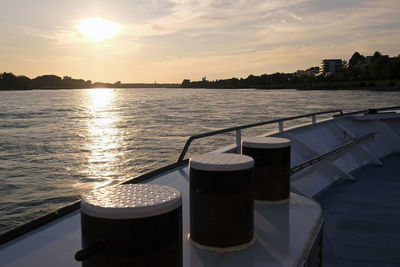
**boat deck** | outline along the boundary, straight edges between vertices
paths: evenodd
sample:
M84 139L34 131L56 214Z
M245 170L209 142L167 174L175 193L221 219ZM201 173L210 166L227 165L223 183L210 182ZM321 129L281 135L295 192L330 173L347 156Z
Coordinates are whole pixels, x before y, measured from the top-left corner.
M361 266L365 267L372 266L400 266L400 153L395 153L381 159L383 166L368 165L353 174L356 181L342 180L315 198L322 205L324 222L323 259L323 266L333 266L350 267Z
M182 197L183 225L183 267L205 267L252 266L295 266L305 261L313 243L317 238L321 225L321 210L319 204L314 200L292 193L289 201L278 205L273 205L259 202L255 203L254 222L255 241L253 245L246 249L229 253L217 253L205 250L194 245L187 238L190 231L189 218L189 166L183 165L146 181L150 183L172 186L180 190ZM81 263L74 260L74 255L81 247L80 212L76 211L64 217L43 226L27 234L0 246L0 266L14 267L27 266L53 266L62 267L81 266Z

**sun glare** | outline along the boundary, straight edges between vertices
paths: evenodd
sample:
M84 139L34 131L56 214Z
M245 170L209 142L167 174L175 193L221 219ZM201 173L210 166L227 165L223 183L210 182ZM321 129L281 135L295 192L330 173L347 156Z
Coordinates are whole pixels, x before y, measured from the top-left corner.
M79 31L86 37L92 40L97 42L105 39L113 37L119 30L119 28L117 24L100 18L88 18L86 19L81 21L78 26Z

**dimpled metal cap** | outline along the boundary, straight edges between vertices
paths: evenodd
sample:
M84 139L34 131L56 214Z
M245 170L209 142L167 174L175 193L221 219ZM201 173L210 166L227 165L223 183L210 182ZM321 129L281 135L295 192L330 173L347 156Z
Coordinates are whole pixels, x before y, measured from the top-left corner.
M249 169L254 166L254 161L251 157L239 154L227 153L209 153L196 156L190 159L190 167L198 170L213 171L233 171Z
M127 184L107 187L94 190L84 195L81 202L81 212L94 217L113 219L131 219L149 217L169 212L181 206L181 194L177 189L167 186L148 184Z
M291 143L289 139L284 138L272 137L266 137L258 136L260 137L247 138L242 142L242 146L253 148L278 148L289 147Z

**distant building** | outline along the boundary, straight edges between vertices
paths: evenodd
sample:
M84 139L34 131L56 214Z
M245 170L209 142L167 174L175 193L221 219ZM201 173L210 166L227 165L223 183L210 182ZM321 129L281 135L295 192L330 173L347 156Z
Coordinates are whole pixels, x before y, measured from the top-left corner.
M318 75L319 73L320 68L318 67L311 67L305 70L298 70L292 74L294 75L292 76L296 76L299 77L303 75L308 75L306 76L312 77Z
M300 76L305 73L304 72L303 70L298 70L293 74L296 76Z
M342 71L342 60L340 59L324 59L321 64L320 73L324 74L325 75L334 74L338 73Z
M206 76L205 75L202 79L202 82L207 82Z
M305 71L308 76L312 77L318 75L320 71L320 69L317 65L316 67L311 67L309 68Z

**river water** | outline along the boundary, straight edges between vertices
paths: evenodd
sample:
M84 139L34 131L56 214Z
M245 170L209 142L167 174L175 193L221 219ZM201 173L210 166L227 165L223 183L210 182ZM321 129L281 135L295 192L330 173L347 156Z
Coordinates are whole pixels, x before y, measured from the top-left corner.
M82 193L97 187L119 183L177 160L180 152L188 136L199 133L237 125L331 109L342 109L346 112L368 108L399 105L400 92L344 91L250 90L164 89L77 89L48 91L44 90L0 92L0 233L6 230L79 199ZM214 149L219 146L234 143L234 134L229 134L195 141L189 152L188 156ZM276 130L277 124L243 131L242 136L250 136L266 131Z

